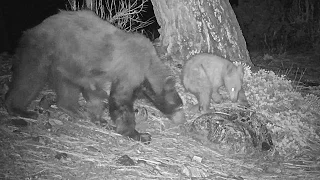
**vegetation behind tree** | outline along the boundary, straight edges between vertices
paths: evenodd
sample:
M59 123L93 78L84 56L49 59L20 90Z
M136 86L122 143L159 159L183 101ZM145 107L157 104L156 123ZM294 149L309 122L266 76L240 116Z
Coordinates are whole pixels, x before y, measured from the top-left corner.
M320 1L316 0L240 0L238 6L234 8L237 18L250 50L266 50L273 53L282 53L289 50L295 50L320 52Z

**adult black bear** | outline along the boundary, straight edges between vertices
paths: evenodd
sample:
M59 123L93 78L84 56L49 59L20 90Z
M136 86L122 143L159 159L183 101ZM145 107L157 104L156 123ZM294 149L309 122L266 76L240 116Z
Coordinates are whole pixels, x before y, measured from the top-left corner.
M109 97L109 107L110 115L116 126L116 132L136 140L149 141L151 136L135 131L135 121L133 105L134 99L134 92L138 90L144 91L147 96L155 105L160 110L176 123L184 123L184 113L182 109L182 101L175 88L175 83L166 67L161 63L151 42L142 35L125 32L102 20L91 11L85 10L81 11L63 11L46 19L40 24L24 33L16 52L16 60L11 84L5 100L6 108L9 114L32 118L37 118L37 113L27 110L28 105L35 99L39 92L48 81L57 94L57 106L72 116L83 117L78 109L79 105L78 99L81 92L87 101L92 121L100 119L103 112L103 100ZM111 90L109 96L103 89L107 82L111 82Z

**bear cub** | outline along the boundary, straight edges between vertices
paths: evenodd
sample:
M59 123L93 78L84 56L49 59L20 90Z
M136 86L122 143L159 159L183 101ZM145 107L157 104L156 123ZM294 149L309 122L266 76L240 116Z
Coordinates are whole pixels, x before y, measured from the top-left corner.
M186 90L194 94L197 99L199 104L195 105L197 109L205 112L209 110L209 107L211 98L216 103L220 103L222 99L221 95L218 93L218 89L222 86L225 86L229 94L231 100L245 106L250 106L246 98L245 93L242 87L244 73L242 65L236 66L230 61L212 54L202 53L194 56L189 60L188 60L183 69L182 81L184 86Z

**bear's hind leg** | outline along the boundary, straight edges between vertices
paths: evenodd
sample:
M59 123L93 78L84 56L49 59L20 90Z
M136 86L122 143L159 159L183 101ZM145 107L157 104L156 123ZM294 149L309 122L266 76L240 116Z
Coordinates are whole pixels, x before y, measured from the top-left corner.
M116 132L124 136L127 136L135 140L143 142L147 142L151 141L151 136L146 133L139 133L135 128L136 123L135 120L135 116L133 107L133 103L134 99L133 94L134 89L141 84L134 85L128 80L121 79L121 81L119 80L112 82L109 100L109 110L111 118L116 126Z
M108 98L108 93L101 89L97 89L96 91L87 90L83 88L82 90L82 94L84 98L87 102L87 110L89 113L90 118L93 123L99 122L101 123L105 123L107 122L103 119L102 118L103 112L105 108L105 106L103 100Z
M34 100L43 87L47 79L47 70L44 69L40 70L36 65L32 64L33 60L27 65L22 65L16 69L14 69L13 79L11 83L10 88L6 95L5 106L9 114L14 115L18 115L22 117L37 119L38 115L35 111L28 111L27 109L30 104L32 100Z
M80 105L79 104L80 87L71 83L66 80L62 79L58 80L56 80L54 85L57 95L57 106L66 113L73 117L78 118L83 118L85 117L79 110Z

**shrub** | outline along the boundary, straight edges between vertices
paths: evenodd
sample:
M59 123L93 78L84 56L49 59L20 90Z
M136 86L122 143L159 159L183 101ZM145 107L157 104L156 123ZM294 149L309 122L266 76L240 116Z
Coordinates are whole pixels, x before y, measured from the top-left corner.
M263 117L267 117L267 124L268 130L272 132L272 137L275 148L280 154L288 156L291 154L296 154L300 152L305 148L309 146L309 142L319 140L319 135L316 130L317 126L316 126L318 119L320 116L320 100L317 96L309 94L304 97L293 88L291 81L286 79L285 76L277 76L273 71L260 70L255 73L251 72L250 68L246 66L244 79L246 94L248 99L251 103L254 110Z

